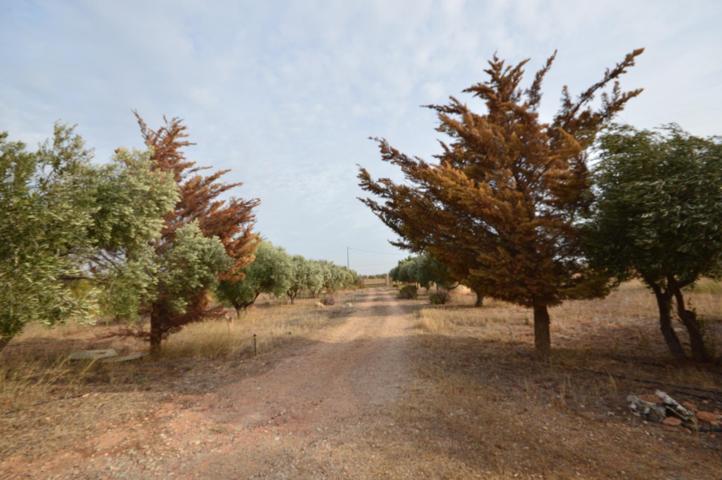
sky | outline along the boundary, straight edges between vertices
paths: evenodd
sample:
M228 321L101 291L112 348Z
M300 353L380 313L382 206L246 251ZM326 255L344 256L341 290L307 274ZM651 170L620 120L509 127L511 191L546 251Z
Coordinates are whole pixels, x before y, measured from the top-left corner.
M370 136L386 138L402 151L427 158L439 151L435 115L420 105L443 102L451 95L468 100L460 91L484 78L485 63L494 53L514 63L530 57L530 76L555 49L559 52L545 85L541 116L548 119L556 110L564 83L576 94L600 78L603 72L636 47L646 47L635 68L621 81L624 89L645 88L617 119L646 129L674 121L696 135L722 134L722 1L534 1L395 0L341 1L72 1L0 0L0 129L33 146L49 136L55 121L72 123L95 151L97 162L109 161L115 147L143 147L132 113L136 109L152 127L160 125L163 115L183 117L196 144L187 154L201 165L232 169L226 179L245 183L236 195L261 198L256 228L264 237L296 254L346 263L348 246L350 266L361 273L385 272L406 255L388 243L395 235L358 201L357 164L368 168L374 176L400 177L398 171L381 161Z

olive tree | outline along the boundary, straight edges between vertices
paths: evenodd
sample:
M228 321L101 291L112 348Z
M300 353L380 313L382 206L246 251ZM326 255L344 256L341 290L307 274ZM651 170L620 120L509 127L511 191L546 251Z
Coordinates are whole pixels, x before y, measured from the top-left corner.
M219 299L231 305L236 310L237 316L243 310L252 305L262 292L276 296L286 295L292 283L293 269L292 260L283 248L275 246L267 241L262 241L256 251L255 260L243 270L244 275L241 281L230 279L221 281L217 289Z
M110 163L100 166L91 164L92 153L85 148L83 140L68 126L56 124L53 138L31 152L20 142L9 141L7 133L0 133L0 290L0 349L31 320L50 325L72 318L89 319L102 308L107 313L120 316L136 316L142 302L153 296L159 267L148 245L160 235L164 215L171 210L177 196L172 176L152 169L148 153L119 150ZM79 281L90 285L90 289L73 289Z
M317 292L323 287L323 274L317 263L306 259L300 255L293 255L291 259L292 272L289 287L286 293L291 302L294 303L295 299L300 293L304 291L312 293Z
M326 268L319 260L307 260L307 267L309 271L309 278L308 289L311 296L315 298L320 294L324 287L326 276Z
M694 137L673 124L656 131L641 131L628 127L618 127L605 134L600 140L600 162L595 176L599 196L589 228L588 248L591 259L599 268L603 268L620 281L636 276L640 277L653 292L658 305L660 329L671 353L679 359L687 356L672 324L672 303L676 304L676 312L689 337L692 357L698 361L710 361L711 353L705 342L704 323L686 303L683 289L693 284L702 276L719 276L722 256L722 145L719 140Z
M444 265L429 254L424 253L420 255L409 257L398 262L397 266L388 273L393 280L401 282L410 282L417 283L422 287L428 289L432 284L442 288L450 288L455 282L451 277L451 275Z
M391 279L396 282L408 283L412 282L417 284L417 271L418 265L414 257L407 257L407 258L399 261L396 267L392 268L389 274Z

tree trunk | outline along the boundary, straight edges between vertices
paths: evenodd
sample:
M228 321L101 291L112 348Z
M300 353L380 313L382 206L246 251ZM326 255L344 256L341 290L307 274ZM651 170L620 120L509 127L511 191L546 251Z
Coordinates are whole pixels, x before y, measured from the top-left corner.
M239 320L240 320L241 315L242 307L238 306L237 306L233 308L235 308L236 315L236 319Z
M478 291L474 291L476 298L474 306L477 307L479 307L483 306L483 300L484 298L483 294Z
M545 360L549 358L551 348L550 325L550 319L547 307L547 305L535 302L533 306L534 320L534 340L536 353L541 359Z
M659 313L660 330L671 354L678 359L685 359L686 357L684 350L681 343L672 326L671 315L671 297L669 293L663 291L657 284L649 284L655 294L657 302Z
M672 281L671 286L675 299L678 314L687 331L690 341L692 357L696 362L710 362L712 359L705 345L703 332L700 324L694 311L686 309L682 292L676 283Z
M163 323L162 313L155 308L151 309L150 324L150 354L155 355L160 354L162 337L162 321Z
M13 337L0 337L0 352L2 352L4 348L8 345L12 338Z

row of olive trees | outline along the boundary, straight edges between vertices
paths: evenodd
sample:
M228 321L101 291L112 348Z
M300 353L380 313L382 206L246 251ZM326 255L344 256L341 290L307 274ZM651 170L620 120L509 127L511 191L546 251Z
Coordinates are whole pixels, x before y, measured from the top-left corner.
M328 261L309 260L299 255L290 256L283 248L274 245L264 240L256 250L255 260L244 269L242 280L230 279L221 281L217 289L217 295L221 301L230 305L235 309L238 316L245 309L254 304L259 295L263 293L278 297L287 297L292 304L299 295L305 293L314 297L323 291L331 293L339 289L347 288L357 285L359 278L355 271L338 266Z
M527 87L522 86L526 61L511 66L495 56L485 71L489 78L464 90L484 102L486 110L479 114L452 96L448 104L429 106L437 112L439 123L437 130L448 137L434 163L403 154L383 140L378 140L382 159L401 168L405 181L399 184L386 177L375 181L364 168L359 172L360 186L372 195L362 201L400 237L394 244L415 252L426 252L442 263L455 279L462 279L479 293L533 308L535 348L542 358L548 356L551 347L549 307L570 299L599 297L607 294L614 283L635 276L641 277L655 294L659 308L660 328L671 352L679 358L687 356L671 322L672 301L689 338L692 357L701 361L710 359L703 323L685 303L683 288L692 285L701 275L719 276L722 249L722 148L719 139L695 138L675 127L661 132L640 132L627 128L609 130L613 117L642 90L621 91L618 80L634 63L642 48L629 53L622 62L605 72L601 80L573 98L565 86L559 111L548 121L540 120L541 85L555 58L553 54ZM590 170L589 157L599 151L599 170Z
M473 290L476 296L475 306L479 307L483 305L484 291L476 288L473 278L466 277L456 278L453 275L451 269L428 253L423 253L419 255L411 256L398 262L397 266L393 267L389 272L389 277L396 282L415 283L426 289L433 285L444 290L448 290L454 288L459 285L464 285Z
M206 292L216 284L219 277L242 278L242 269L252 260L257 238L252 229L254 218L252 211L259 201L234 198L220 200L218 196L238 185L219 182L224 171L202 176L194 163L184 158L182 150L188 144L185 126L175 118L157 130L151 130L138 118L147 150L133 151L119 148L109 163L101 165L92 162L93 156L72 128L57 124L52 138L35 150L29 150L23 143L9 140L7 133L0 132L0 350L32 320L52 325L72 318L91 321L101 315L131 320L149 316L152 323L148 335L153 350L159 348L162 339L185 324L205 318L210 312Z
M398 264L389 271L389 276L394 282L411 283L417 283L422 287L427 289L434 285L441 288L450 288L454 282L447 270L446 267L428 254L423 255L411 256L399 261Z

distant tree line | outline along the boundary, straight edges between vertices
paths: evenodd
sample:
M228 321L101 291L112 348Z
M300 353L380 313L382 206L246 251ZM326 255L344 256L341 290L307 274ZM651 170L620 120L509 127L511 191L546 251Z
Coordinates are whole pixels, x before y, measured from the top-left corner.
M484 293L482 290L476 288L472 279L461 277L462 278L454 277L451 271L446 265L427 253L423 253L419 255L411 256L398 262L397 266L391 269L389 273L390 278L396 282L412 282L426 289L434 285L437 289L448 290L452 289L459 285L464 285L468 287L475 293L476 297L475 306L479 307L483 305Z
M304 294L315 297L324 292L331 294L337 290L356 286L359 282L359 277L354 271L323 260L310 260L298 255L290 255L282 248L263 240L256 251L255 260L245 268L242 280L229 279L221 281L217 289L219 299L231 305L239 316L241 311L251 306L262 293L278 297L287 297L292 304L299 295Z
M383 139L378 140L382 160L400 167L406 181L397 183L388 178L374 180L366 169L359 170L360 186L372 195L361 200L399 237L393 244L421 255L401 263L390 273L400 280L420 282L415 263L429 256L442 264L451 279L466 284L481 296L490 296L533 309L535 346L540 358L548 357L551 345L549 308L566 300L605 296L616 283L639 276L655 295L659 309L660 329L672 355L682 359L688 356L672 325L673 304L689 339L691 357L702 362L712 359L703 323L685 301L684 290L702 276L719 277L722 273L722 149L719 138L695 138L674 125L653 132L615 126L611 121L642 89L622 91L618 81L644 50L634 50L575 99L564 86L560 108L548 123L540 120L541 86L557 54L551 56L527 87L521 86L527 60L512 66L495 56L487 66L488 79L464 90L485 103L485 111L479 114L453 96L448 104L430 106L438 115L438 131L448 137L434 163L403 154ZM590 168L590 158L596 158L595 168Z

